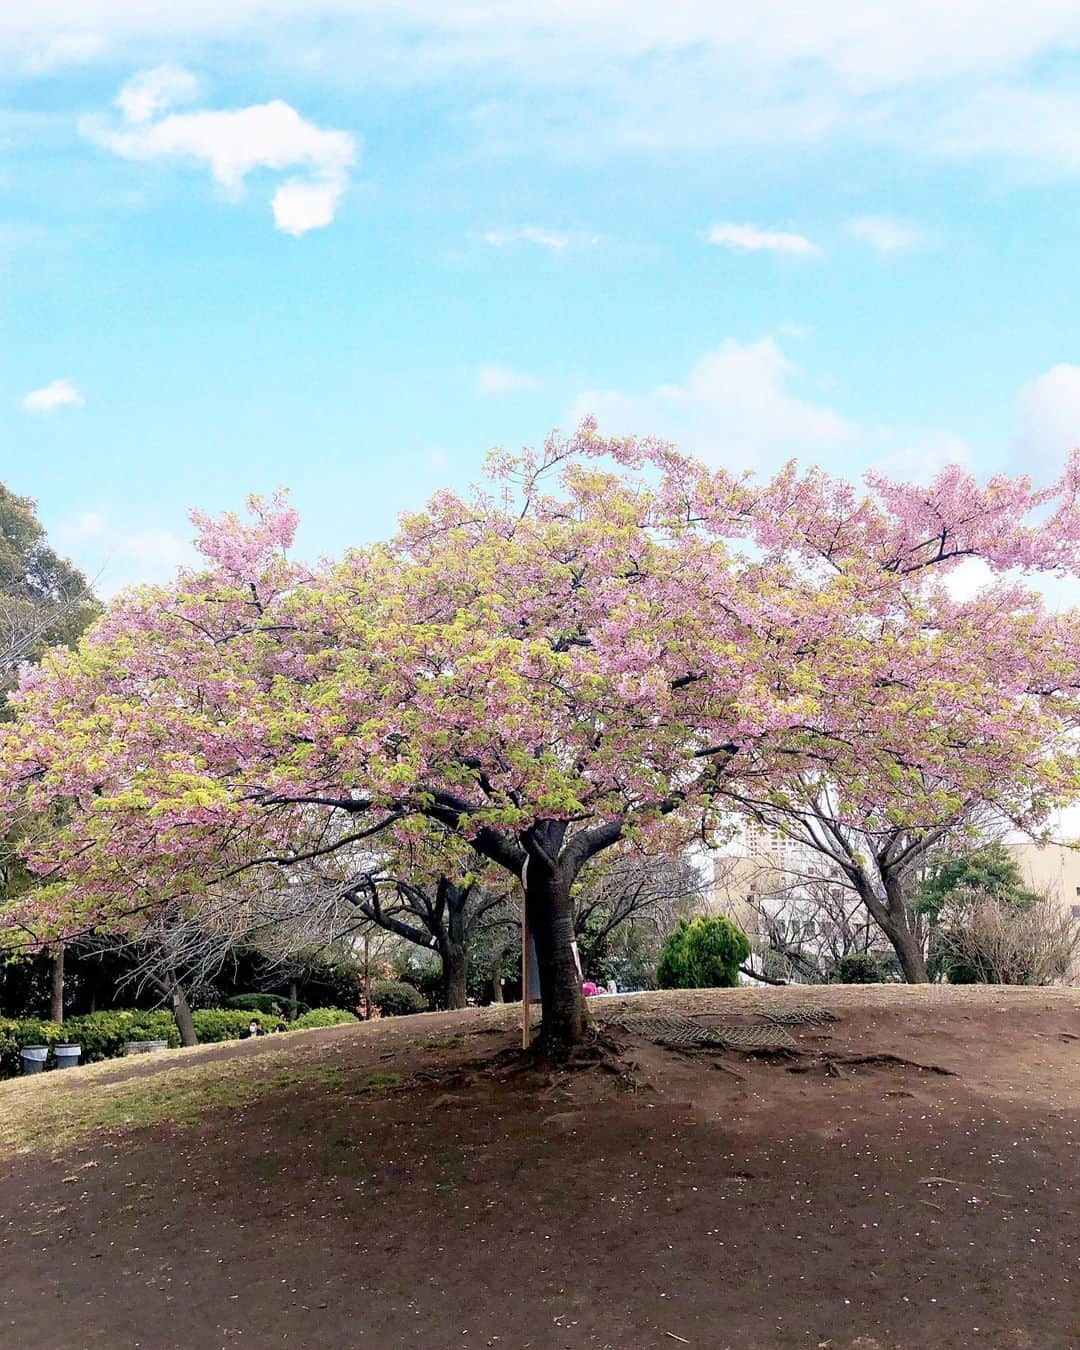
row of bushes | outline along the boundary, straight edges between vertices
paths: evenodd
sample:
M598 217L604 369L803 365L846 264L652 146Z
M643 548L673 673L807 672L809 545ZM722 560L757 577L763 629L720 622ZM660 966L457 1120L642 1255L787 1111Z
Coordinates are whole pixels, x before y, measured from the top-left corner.
M303 1030L357 1022L356 1015L346 1010L334 1008L318 1008L310 1010L292 1021L287 1021L279 1014L250 1009L246 1011L229 1008L213 1008L194 1011L193 1017L196 1033L200 1043L211 1043L240 1038L252 1021L256 1021L263 1033Z
M26 1045L79 1044L82 1049L82 1063L89 1063L120 1056L129 1041L164 1040L173 1048L179 1045L179 1035L172 1015L165 1011L116 1010L71 1017L64 1024L34 1019L0 1019L0 1078L21 1072L20 1051ZM233 1009L201 1009L192 1014L199 1043L210 1043L239 1038L254 1019L265 1032L301 1030L358 1021L354 1014L343 1009L316 1008L290 1022L275 1014Z
M167 1011L118 1010L94 1013L70 1018L63 1024L37 1019L0 1019L0 1075L9 1076L20 1071L20 1050L27 1045L79 1044L82 1048L82 1062L89 1063L121 1055L126 1042L144 1040L164 1040L174 1047L179 1044L179 1036L173 1016Z

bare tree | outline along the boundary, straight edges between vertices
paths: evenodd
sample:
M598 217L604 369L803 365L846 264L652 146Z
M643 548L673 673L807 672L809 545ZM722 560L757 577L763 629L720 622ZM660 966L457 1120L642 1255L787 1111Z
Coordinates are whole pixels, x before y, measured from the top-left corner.
M911 905L919 882L936 853L956 841L1000 834L1001 824L977 799L959 802L949 816L941 818L929 829L899 827L883 813L868 809L856 812L845 803L838 787L819 776L805 774L794 778L784 799L764 795L732 801L732 806L745 818L784 837L820 858L824 867L854 893L892 947L907 982L927 982L926 960L929 931L924 919ZM931 794L934 784L923 782L922 792Z
M413 944L436 952L441 963L444 1005L451 1010L466 1007L469 950L483 933L516 926L509 888L489 885L487 890L479 879L442 876L426 879L374 874L362 877L347 895L364 918Z
M762 964L764 973L779 973L802 982L825 982L842 958L851 954L882 953L890 949L857 892L839 875L822 864L805 868L760 869L757 880L747 892L743 902L752 917L750 937L754 949Z
M1032 904L1020 907L973 888L956 888L940 912L936 935L946 964L953 974L971 982L1019 985L1049 985L1074 975L1080 952L1080 923L1069 915L1052 895L1042 894Z
M627 959L634 950L642 960L655 959L664 940L679 920L700 908L708 889L706 876L684 856L672 858L628 849L592 866L572 893L574 929L584 972L595 973L603 959Z

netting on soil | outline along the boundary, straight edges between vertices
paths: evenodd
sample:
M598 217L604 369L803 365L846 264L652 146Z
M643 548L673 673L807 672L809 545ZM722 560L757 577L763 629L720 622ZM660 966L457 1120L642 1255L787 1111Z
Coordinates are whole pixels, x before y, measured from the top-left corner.
M632 1034L638 1035L659 1044L680 1048L728 1048L746 1050L791 1050L797 1047L783 1027L772 1025L721 1024L712 1026L703 1026L689 1019L666 1016L623 1016L610 1019L611 1023Z
M766 1012L762 1014L771 1022L780 1025L826 1025L836 1021L836 1016L827 1010L810 1008L797 1008L778 1012Z

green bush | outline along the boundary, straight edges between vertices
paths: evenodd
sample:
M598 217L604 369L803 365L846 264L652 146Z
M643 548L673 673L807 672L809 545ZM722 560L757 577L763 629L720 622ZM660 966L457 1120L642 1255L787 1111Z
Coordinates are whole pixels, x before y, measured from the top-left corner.
M285 1016L290 1000L277 995L266 993L247 993L225 998L222 1006L227 1009L262 1012L271 1015Z
M331 1026L358 1022L358 1017L353 1013L343 1009L333 1008L315 1008L296 1018L293 1022L288 1024L288 1030L298 1030Z
M415 1014L427 1011L428 1005L422 994L412 986L399 981L382 980L372 982L370 992L371 1004L385 1017Z
M45 1045L51 1047L57 1043L65 1043L64 1029L54 1022L35 1019L6 1019L0 1023L0 1075L11 1076L22 1073L20 1050L27 1045Z
M268 1014L254 1010L245 1011L230 1009L214 1008L195 1011L192 1016L199 1043L212 1043L241 1038L252 1020L257 1021L264 1032L271 1032L287 1027L284 1019L274 1014Z
M117 1010L71 1017L62 1026L52 1022L32 1019L0 1019L0 1076L11 1076L21 1073L20 1049L28 1045L79 1044L82 1050L82 1063L89 1063L122 1055L125 1043L137 1040L164 1040L174 1047L180 1043L173 1015L165 1011ZM49 1065L55 1062L50 1054Z
M850 984L864 984L881 982L882 974L878 960L871 953L853 953L841 957L835 967L833 978L835 982Z
M82 1045L82 1063L89 1063L122 1055L126 1044L132 1041L165 1040L173 1048L179 1045L179 1035L173 1015L168 1011L117 1010L100 1012L68 1018L62 1029L64 1041Z
M669 936L661 952L657 969L657 980L660 988L697 988L732 987L738 984L740 966L750 955L750 945L746 935L730 920L723 916L714 918L700 917L688 923L683 920Z
M665 940L659 956L656 975L658 988L665 989L689 987L687 982L689 978L686 951L686 939L689 927L688 920L680 919L676 927Z

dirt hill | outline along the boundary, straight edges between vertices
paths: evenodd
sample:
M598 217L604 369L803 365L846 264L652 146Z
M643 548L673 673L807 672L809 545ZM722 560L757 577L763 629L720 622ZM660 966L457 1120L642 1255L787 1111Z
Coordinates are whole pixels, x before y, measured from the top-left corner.
M234 1346L345 1350L409 1346L555 1350L786 1347L839 1350L978 1346L1062 1350L1080 1345L1080 992L886 987L678 993L596 1003L600 1034L579 1065L559 1072L521 1063L511 1009L432 1015L187 1052L0 1085L0 1347L24 1350L215 1350Z

